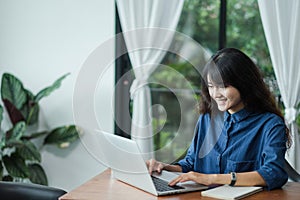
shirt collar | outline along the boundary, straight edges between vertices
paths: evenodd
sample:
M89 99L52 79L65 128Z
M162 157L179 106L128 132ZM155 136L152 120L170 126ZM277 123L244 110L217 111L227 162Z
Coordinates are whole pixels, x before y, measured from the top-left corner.
M241 121L250 115L251 113L244 108L244 109L241 110L233 114L230 114L227 110L224 114L224 120L230 122L228 121L233 121L234 123L237 122Z

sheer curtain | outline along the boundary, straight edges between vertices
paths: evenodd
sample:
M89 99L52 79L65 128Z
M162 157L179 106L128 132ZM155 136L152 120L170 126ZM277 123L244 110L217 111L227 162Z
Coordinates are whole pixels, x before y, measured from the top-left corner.
M298 112L297 107L300 101L300 40L299 42L300 34L300 0L274 0L270 1L264 0L258 0L259 7L264 30L268 45L275 73L280 91L285 108L285 117L291 133L292 134L293 144L292 148L288 152L286 158L294 168L300 171L300 161L299 157L300 153L298 129L295 120Z
M135 76L135 79L132 84L130 89L130 93L133 103L133 107L131 131L131 138L137 142L141 151L144 155L144 160L153 157L153 143L152 139L153 133L152 123L151 102L150 89L147 82L148 78L160 63L171 43L181 12L184 1L182 0L116 0L122 29L126 45Z

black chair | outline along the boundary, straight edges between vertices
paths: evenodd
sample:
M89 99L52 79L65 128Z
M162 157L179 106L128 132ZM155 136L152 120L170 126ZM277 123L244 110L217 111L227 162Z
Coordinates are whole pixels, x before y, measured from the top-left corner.
M67 192L61 189L50 187L36 184L26 183L22 183L10 182L0 181L0 196L1 200L18 200L16 199L23 200L56 200L61 196Z
M288 175L289 179L295 182L300 182L300 174L291 166L287 160L285 160L285 164L284 167Z

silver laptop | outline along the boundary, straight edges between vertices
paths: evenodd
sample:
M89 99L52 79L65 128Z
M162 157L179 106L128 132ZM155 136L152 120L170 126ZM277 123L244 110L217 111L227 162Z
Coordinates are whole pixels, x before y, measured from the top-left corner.
M203 185L190 181L183 183L178 184L174 187L167 186L169 182L179 175L176 173L164 171L160 174L157 173L149 174L146 164L140 152L137 144L135 141L118 136L113 134L102 132L98 132L97 135L99 134L98 138L100 143L103 155L105 155L105 159L112 171L114 178L157 196L167 195L187 192L203 190L208 188L207 186Z

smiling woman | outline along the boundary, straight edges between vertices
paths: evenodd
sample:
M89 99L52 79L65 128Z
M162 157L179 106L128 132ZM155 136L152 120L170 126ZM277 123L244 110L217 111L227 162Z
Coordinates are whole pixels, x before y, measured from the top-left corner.
M287 174L284 167L286 147L290 146L290 136L289 131L285 125L283 116L277 106L273 96L264 82L259 70L249 57L237 49L231 48L225 48L213 55L204 69L202 82L200 107L201 111L195 131L195 135L188 151L185 157L174 165L168 165L152 159L148 162L149 172L156 171L161 172L162 169L173 171L185 172L169 183L170 185L191 180L205 185L218 184L227 184L241 186L263 186L270 190L283 186L287 180Z
M228 110L229 113L232 114L239 111L240 110L244 107L244 105L241 99L239 91L234 87L230 86L231 85L225 86L223 85L219 86L211 80L209 73L207 76L207 83L210 96L214 99L217 104L218 108L220 111L224 111Z
M221 7L225 5L223 0L216 1L204 0L200 1L196 0L185 1L177 29L180 32L189 36L202 45L209 54L215 52L220 48L227 46L234 47L242 50L254 60L261 70L267 83L279 100L279 92L274 75L266 42L264 36L258 8L256 0L233 0L227 1L227 6ZM167 71L157 70L153 73L153 77L157 80L168 81L172 86L172 90L158 85L151 85L152 99L154 104L159 104L164 106L168 118L164 121L160 119L165 116L165 112L160 112L160 110L154 110L153 117L155 118L153 127L161 131L153 135L155 149L162 149L164 146L164 153L155 153L156 158L164 162L171 163L179 158L186 150L190 143L190 139L193 135L193 127L195 126L197 119L196 107L190 99L197 100L201 98L199 89L200 81L200 76L194 66L174 54L168 53L164 59L163 64L172 68L182 74L191 84L196 95L192 96L186 94L187 90L175 90L184 88L180 81L177 81L175 76ZM178 94L188 98L187 106L179 105L174 93ZM184 130L178 131L178 124L180 124L180 120L185 120L189 122L188 126L184 127ZM222 10L227 9L227 19L222 19ZM219 26L223 21L226 31L224 34ZM202 54L197 54L194 58L202 59ZM218 43L222 43L221 38L225 39L225 45L218 45ZM182 135L178 141L174 139L176 135ZM191 48L186 44L187 49L192 52ZM184 113L180 112L180 107L184 109ZM164 127L160 129L163 123ZM252 31L248 31L250 27Z

